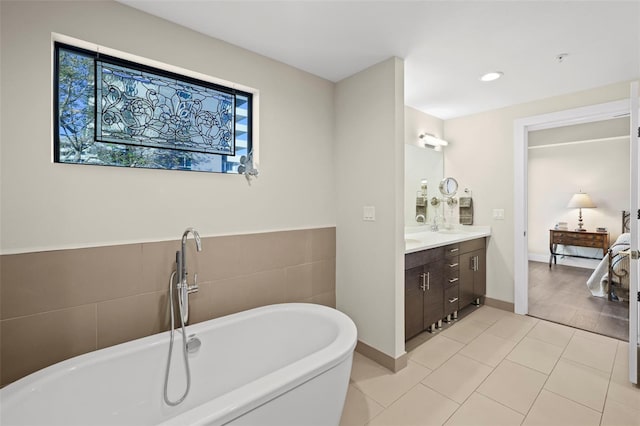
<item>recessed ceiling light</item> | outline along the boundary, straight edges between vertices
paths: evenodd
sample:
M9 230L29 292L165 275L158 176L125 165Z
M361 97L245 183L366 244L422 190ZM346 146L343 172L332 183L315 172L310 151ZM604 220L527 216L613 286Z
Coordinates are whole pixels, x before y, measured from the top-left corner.
M495 72L489 72L481 76L480 79L481 81L486 82L493 81L499 79L502 75L503 77L503 72L497 71L493 71Z

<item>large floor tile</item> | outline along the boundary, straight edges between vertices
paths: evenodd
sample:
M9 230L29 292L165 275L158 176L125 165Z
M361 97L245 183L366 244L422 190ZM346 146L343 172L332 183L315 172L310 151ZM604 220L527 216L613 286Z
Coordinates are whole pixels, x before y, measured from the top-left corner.
M601 426L635 426L640 425L640 406L633 407L629 407L614 401L607 400L602 417Z
M629 346L628 342L619 341L617 347L611 379L613 381L620 383L625 383L629 382Z
M605 316L611 317L628 321L629 315L629 307L627 303L613 302L608 302L602 309L601 314Z
M433 370L439 367L458 351L465 346L464 344L441 335L437 335L409 353L409 359Z
M575 336L583 337L592 340L596 342L605 343L613 343L618 344L619 340L611 337L591 332L584 330L576 330Z
M384 408L373 400L368 397L353 385L349 385L342 416L340 423L340 426L363 426L374 417L384 410Z
M451 426L507 426L520 425L525 416L488 398L478 393L473 393L466 401L451 417L444 425Z
M540 303L530 302L529 310L528 314L534 317L563 324L567 324L576 313L576 308L568 308L567 306L555 303Z
M482 306L468 316L467 318L472 319L473 321L485 323L491 325L500 319L506 316L510 315L510 313L504 310L499 309L491 307L484 305L486 306Z
M354 352L351 374L350 377L352 382L358 382L392 373L391 371L383 367L379 364L372 360L357 352Z
M459 405L447 398L421 384L419 384L405 394L393 404L370 422L368 426L442 425L455 411Z
M554 393L542 390L522 424L524 426L599 426L601 415L598 411L593 410L575 402Z
M598 322L594 330L597 333L603 334L618 339L628 341L629 335L629 322L628 317L623 319L615 317L608 316L601 314Z
M505 316L499 320L486 330L487 333L509 340L520 341L536 324L540 320L530 317L517 315L513 315Z
M524 415L528 412L547 379L546 375L532 369L510 361L504 360L487 378L476 391Z
M586 330L595 330L599 320L600 316L600 312L586 309L577 308L574 314L567 324L570 326Z
M431 370L409 360L407 367L395 373L380 367L378 371L368 366L364 375L360 364L362 362L354 362L355 368L352 368L352 382L358 389L384 407L389 407L392 403L432 372Z
M463 403L474 391L491 372L491 368L479 362L461 355L456 354L421 382L451 399L459 403Z
M528 337L524 337L512 351L508 354L507 359L528 367L532 368L547 375L550 374L560 357L563 351L561 347L536 339Z
M573 328L547 321L540 321L528 332L527 337L535 339L558 346L564 349L571 339L575 332Z
M551 374L544 387L548 390L598 411L602 413L609 383L609 374L585 365L561 358Z
M490 325L483 322L477 322L470 319L462 319L462 320L443 331L441 335L460 342L466 344L470 342L486 330Z
M628 407L640 410L640 389L628 381L620 383L612 380L609 384L607 395L607 401L611 400Z
M566 358L597 369L610 373L613 367L613 363L616 355L617 346L617 342L613 341L606 341L594 340L578 334L573 336L571 340L563 353L562 358Z
M466 356L490 366L493 367L497 366L511 351L517 343L516 341L503 338L487 333L483 333L470 343L464 348L460 350L459 354Z

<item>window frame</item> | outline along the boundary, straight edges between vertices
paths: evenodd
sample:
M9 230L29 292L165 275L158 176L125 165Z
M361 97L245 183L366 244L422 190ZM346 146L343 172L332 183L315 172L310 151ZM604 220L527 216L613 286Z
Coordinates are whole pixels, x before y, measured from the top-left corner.
M254 105L253 101L254 93L226 86L164 69L102 53L98 50L87 49L59 41L53 41L53 159L54 163L80 165L94 165L112 167L138 168L160 170L177 170L208 173L235 174L233 170L229 169L227 157L236 157L230 155L210 153L205 155L221 157L220 170L203 170L179 168L132 166L121 164L102 164L66 161L61 161L60 156L60 81L59 77L60 63L60 49L65 50L92 58L93 62L94 84L94 94L97 94L97 70L96 61L101 60L113 64L139 71L155 74L189 84L198 85L231 95L235 97L233 116L235 127L237 123L237 95L247 99L246 136L247 141L246 156L253 152L253 125ZM96 136L97 130L95 124L97 117L97 109L100 102L96 97L93 108L94 119L93 142L98 142L115 146L134 145L105 141L97 141ZM170 148L155 148L163 150L188 153L192 151ZM234 128L234 148L236 144L236 134Z

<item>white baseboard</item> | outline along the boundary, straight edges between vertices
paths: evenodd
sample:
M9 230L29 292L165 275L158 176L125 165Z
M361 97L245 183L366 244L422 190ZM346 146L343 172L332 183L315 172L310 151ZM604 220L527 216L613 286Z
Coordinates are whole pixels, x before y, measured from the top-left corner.
M561 265L577 267L588 269L594 269L599 265L600 260L594 259L588 259L569 257L563 257L559 254L556 258L558 263L556 264ZM532 253L528 253L528 260L533 261L547 263L548 265L550 255L548 254Z

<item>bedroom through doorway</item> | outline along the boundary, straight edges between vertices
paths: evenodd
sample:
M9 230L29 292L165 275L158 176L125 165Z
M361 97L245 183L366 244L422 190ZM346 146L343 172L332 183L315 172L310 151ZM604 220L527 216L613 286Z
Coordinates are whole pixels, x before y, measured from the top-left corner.
M628 256L618 253L629 248L628 217L623 218L623 211L629 207L629 117L616 118L528 132L527 183L528 274L528 315L628 341L629 325L628 290Z

